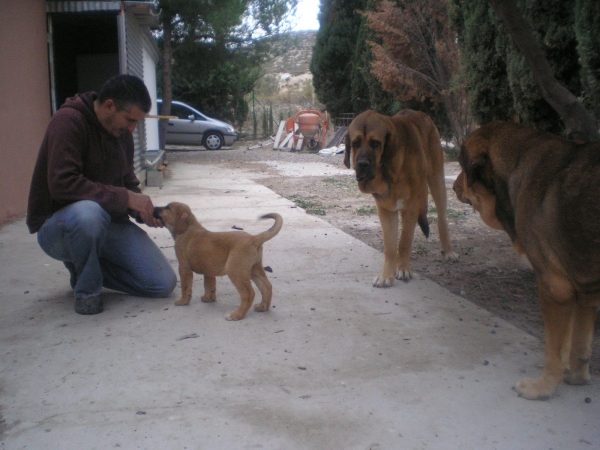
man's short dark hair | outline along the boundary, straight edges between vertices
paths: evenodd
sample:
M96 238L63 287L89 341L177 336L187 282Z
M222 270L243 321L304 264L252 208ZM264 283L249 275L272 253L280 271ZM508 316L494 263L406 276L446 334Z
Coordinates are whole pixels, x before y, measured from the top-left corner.
M143 81L135 76L126 74L122 74L111 78L104 83L98 95L98 103L102 104L109 99L113 100L118 111L122 110L131 105L135 105L147 114L150 111L152 103L149 93Z

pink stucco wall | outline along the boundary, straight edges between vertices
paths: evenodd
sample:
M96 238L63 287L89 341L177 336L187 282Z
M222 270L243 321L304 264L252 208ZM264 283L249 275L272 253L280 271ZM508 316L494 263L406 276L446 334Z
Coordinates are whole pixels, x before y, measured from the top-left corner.
M50 108L45 4L44 0L0 0L0 226L11 220L25 216L30 180L38 150L51 115Z

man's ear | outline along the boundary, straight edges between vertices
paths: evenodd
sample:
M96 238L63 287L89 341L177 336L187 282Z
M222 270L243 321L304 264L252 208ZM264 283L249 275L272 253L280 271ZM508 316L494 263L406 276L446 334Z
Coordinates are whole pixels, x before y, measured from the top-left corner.
M116 105L113 99L106 99L100 106L101 108L108 112L113 112L111 111L116 110Z
M351 150L351 146L350 137L348 133L346 135L345 142L344 163L344 165L348 168L352 167L351 166L350 162Z
M176 223L175 230L175 234L179 235L180 234L184 233L187 229L189 225L189 215L187 212L183 212L179 217Z

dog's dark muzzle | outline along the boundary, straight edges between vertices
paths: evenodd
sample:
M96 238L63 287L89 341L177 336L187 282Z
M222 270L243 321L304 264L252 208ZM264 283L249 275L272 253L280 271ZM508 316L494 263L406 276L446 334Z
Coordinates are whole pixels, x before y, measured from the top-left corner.
M361 181L365 180L367 181L371 180L375 178L375 174L371 163L367 160L358 160L356 164L355 171L357 181Z

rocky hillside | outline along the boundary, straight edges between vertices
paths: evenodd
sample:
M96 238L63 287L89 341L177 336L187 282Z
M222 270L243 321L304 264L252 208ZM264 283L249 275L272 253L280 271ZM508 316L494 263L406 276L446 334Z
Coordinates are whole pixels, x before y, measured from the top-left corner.
M290 45L283 48L279 46L276 50L284 52L283 54L275 57L269 62L264 67L265 74L289 74L296 76L309 73L309 67L313 49L316 39L316 32L299 32L291 34L291 41Z
M258 123L257 130L260 135L263 131L262 123L263 111L262 106L268 110L272 106L274 121L278 123L302 109L322 109L323 105L317 101L312 83L312 75L309 69L312 53L316 38L316 32L300 32L291 34L291 41L276 48L278 54L263 66L263 75L259 80L255 88L255 111ZM251 105L251 111L244 127L244 134L252 133L254 119Z

